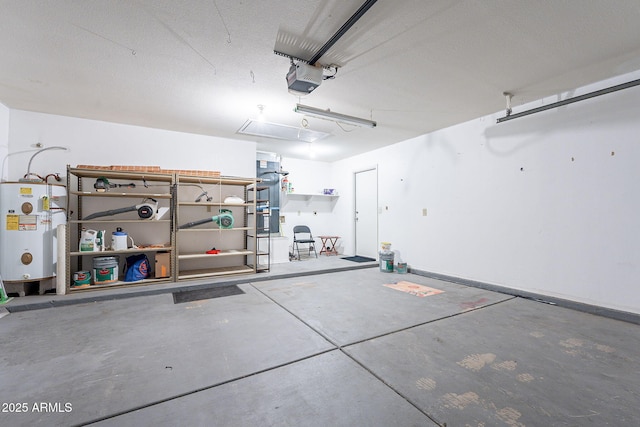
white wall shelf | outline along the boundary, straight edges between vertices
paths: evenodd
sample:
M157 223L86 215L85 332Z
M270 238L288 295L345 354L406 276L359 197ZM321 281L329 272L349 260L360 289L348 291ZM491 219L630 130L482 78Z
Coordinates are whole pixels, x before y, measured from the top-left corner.
M283 204L289 200L294 201L294 200L301 201L311 202L312 201L319 201L323 202L332 201L336 200L340 195L329 195L321 193L301 193L293 192L291 193L283 192L282 195Z

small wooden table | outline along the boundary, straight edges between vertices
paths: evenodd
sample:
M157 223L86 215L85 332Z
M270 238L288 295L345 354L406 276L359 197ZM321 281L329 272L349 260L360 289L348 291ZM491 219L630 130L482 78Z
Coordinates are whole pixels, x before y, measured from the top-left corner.
M338 252L335 247L337 240L341 237L337 236L318 236L322 242L322 248L319 254L325 253L326 256L333 255L338 255Z

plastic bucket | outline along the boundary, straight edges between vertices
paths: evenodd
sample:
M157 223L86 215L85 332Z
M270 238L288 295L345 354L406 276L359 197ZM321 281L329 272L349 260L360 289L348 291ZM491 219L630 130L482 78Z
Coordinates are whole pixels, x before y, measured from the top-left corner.
M383 272L394 272L394 252L390 250L391 244L387 242L382 242L382 249L379 253L380 271Z
M91 283L91 272L89 271L79 271L74 273L73 278L73 286L77 286L75 287L90 285Z
M118 281L118 257L97 257L93 259L93 280L95 285L113 283Z

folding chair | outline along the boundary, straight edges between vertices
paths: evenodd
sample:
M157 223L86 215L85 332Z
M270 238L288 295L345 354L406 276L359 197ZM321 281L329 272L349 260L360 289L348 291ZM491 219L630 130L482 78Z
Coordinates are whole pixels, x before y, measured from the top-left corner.
M308 255L310 256L312 249L315 254L316 258L318 257L315 247L315 240L312 235L311 231L309 227L305 225L299 225L293 227L294 239L294 248L295 246L294 256L297 250L297 259L300 260L300 253L299 244L308 244Z

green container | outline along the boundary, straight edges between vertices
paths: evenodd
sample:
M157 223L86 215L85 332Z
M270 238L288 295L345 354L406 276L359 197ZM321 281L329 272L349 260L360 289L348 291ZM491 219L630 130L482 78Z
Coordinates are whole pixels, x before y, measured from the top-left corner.
M117 282L118 280L118 257L97 257L93 259L93 281L95 285L107 284Z
M402 274L406 274L408 270L407 263L398 262L396 266L396 272Z
M91 272L89 271L79 271L74 273L73 278L73 286L80 287L78 286L89 285L91 284Z

